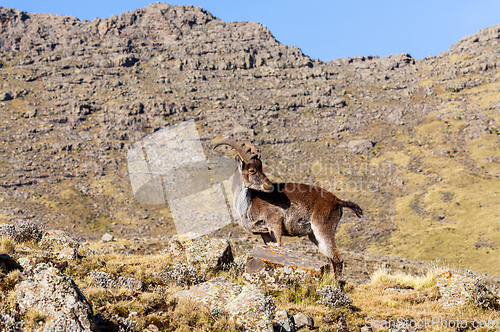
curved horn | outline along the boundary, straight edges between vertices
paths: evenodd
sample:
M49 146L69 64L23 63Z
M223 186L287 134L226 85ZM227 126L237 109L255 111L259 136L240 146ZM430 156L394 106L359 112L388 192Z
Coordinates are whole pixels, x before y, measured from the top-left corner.
M226 145L230 146L236 150L240 155L243 159L247 163L254 159L260 159L260 155L258 151L254 145L248 141L238 141L229 137L218 142L214 147L214 149L221 145Z

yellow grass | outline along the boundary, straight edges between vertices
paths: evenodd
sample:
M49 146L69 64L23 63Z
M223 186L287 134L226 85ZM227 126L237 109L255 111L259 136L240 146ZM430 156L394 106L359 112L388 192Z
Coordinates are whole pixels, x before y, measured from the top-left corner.
M374 271L370 277L373 284L388 283L394 283L398 284L402 286L410 287L416 290L420 290L434 286L436 282L436 275L445 271L446 269L439 267L435 267L428 270L425 275L418 276L409 274L399 271L395 272L391 272L385 268L380 268Z

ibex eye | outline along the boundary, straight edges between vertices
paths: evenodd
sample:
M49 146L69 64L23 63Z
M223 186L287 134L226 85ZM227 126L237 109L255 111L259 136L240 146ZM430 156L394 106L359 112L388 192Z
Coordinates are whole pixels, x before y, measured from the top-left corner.
M255 174L256 173L254 169L250 169L249 172L251 174Z

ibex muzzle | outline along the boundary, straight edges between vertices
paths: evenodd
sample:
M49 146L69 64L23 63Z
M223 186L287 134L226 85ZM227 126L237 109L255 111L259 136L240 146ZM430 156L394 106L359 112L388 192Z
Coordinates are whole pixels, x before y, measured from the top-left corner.
M220 141L214 146L227 145L235 149L239 155L236 159L237 167L233 179L233 205L240 218L240 225L253 234L261 235L265 243L281 246L281 236L308 236L310 240L318 246L320 252L328 258L336 276L342 276L343 263L335 242L334 236L342 215L342 208L347 207L353 210L358 217L362 216L363 212L357 204L339 199L333 194L320 187L296 183L272 183L263 172L261 157L253 144L247 141L239 141L232 139L225 139Z

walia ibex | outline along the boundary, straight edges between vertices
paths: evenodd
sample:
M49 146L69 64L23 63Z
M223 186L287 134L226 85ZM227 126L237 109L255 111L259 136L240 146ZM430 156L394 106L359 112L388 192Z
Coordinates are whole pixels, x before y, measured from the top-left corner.
M343 207L349 207L359 218L363 214L362 210L356 203L341 200L331 193L320 187L305 184L293 183L272 183L263 172L261 157L253 144L247 141L238 141L234 139L227 138L220 141L213 148L223 145L227 145L235 149L239 154L236 158L237 168L234 174L232 188L234 200L233 205L240 219L240 225L253 234L260 234L265 243L281 246L281 236L308 236L311 241L318 246L320 252L328 258L336 276L342 276L343 262L334 239L335 233L343 212Z

